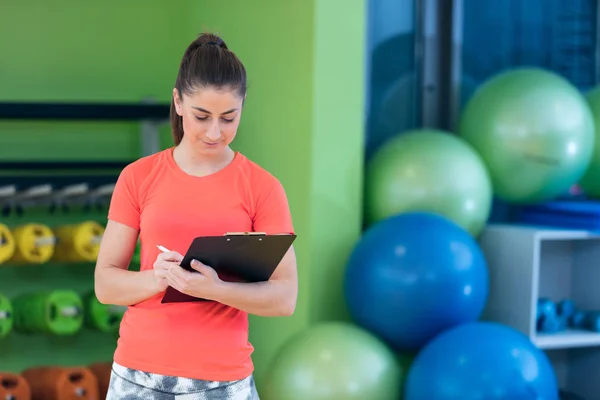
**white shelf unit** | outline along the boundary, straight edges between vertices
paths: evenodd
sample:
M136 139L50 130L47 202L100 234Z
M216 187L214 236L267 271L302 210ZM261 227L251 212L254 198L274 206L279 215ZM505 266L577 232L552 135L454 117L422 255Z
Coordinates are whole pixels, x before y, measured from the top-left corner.
M600 310L600 235L585 231L563 230L541 227L496 224L487 226L478 239L487 261L490 273L490 289L488 301L482 319L502 323L517 329L529 337L535 345L546 352L552 361L561 389L573 392L587 399L598 399L600 391L600 381L595 377L600 369L600 333L577 330L567 330L553 334L537 332L536 327L537 300L543 296L557 302L566 298L573 300L578 309L591 310Z

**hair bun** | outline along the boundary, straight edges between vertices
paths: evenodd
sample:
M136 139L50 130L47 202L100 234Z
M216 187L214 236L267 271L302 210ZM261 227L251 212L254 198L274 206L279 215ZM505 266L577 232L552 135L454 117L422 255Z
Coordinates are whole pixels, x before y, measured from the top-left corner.
M187 47L181 60L175 83L175 88L171 102L170 114L171 128L175 145L179 145L184 136L183 125L183 116L179 115L176 105L177 101L185 101L186 96L193 95L198 89L207 88L221 89L229 91L236 95L243 103L247 90L247 77L246 70L243 64L233 51L231 51L220 37L211 33L201 33Z
M197 46L202 46L215 45L224 49L228 49L228 48L225 42L218 36L212 33L204 33L199 35L196 41Z

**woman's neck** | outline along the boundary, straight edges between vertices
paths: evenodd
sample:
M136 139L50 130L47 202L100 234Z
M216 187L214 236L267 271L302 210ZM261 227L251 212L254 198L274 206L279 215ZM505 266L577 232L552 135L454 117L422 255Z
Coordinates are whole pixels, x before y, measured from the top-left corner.
M182 142L173 149L173 156L176 163L183 171L190 175L197 176L206 176L217 172L231 163L235 156L235 153L232 149L228 147L223 151L219 153L205 155L201 153Z

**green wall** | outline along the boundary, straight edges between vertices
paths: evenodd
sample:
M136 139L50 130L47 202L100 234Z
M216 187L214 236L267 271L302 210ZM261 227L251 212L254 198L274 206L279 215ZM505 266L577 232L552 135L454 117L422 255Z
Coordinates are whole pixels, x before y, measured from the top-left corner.
M39 0L23 4L4 5L0 18L0 34L13 40L0 42L0 100L104 100L137 101L149 97L168 102L180 58L189 41L203 30L217 31L243 60L248 70L250 82L248 98L235 147L276 175L286 188L299 238L296 243L300 283L299 301L296 313L288 318L251 318L251 340L256 349L254 357L258 382L277 350L294 334L318 321L347 318L341 290L341 278L348 253L360 234L361 221L363 138L363 85L365 0L322 0L282 2L263 0L229 2L181 0L174 4L133 1L124 3L112 0L93 4L65 0L48 3ZM0 159L75 159L122 160L140 156L139 126L134 123L56 123L0 121ZM37 341L34 350L18 355L18 347L29 343L17 335L10 341L0 341L0 369L18 369L52 358L58 351L65 363L91 362L106 353L110 359L114 345L110 338L99 340L97 333L87 332L70 345L53 338ZM72 268L48 266L44 276L52 276L45 284L61 284L84 289L91 284L91 266L74 276ZM11 272L3 267L0 271L0 293L8 287L22 288L36 273ZM163 146L170 145L168 129L163 129Z
M361 222L363 139L363 93L365 22L366 8L364 0L335 0L289 1L255 0L251 2L223 2L215 0L194 3L195 9L190 17L191 35L205 29L219 33L247 66L250 82L247 104L235 146L277 176L286 188L299 238L296 243L300 286L299 299L295 315L288 318L251 318L251 340L255 347L256 376L259 383L268 364L284 342L303 329L318 321L347 318L342 293L341 278L349 252L360 234Z
M0 34L5 40L0 41L0 100L41 100L139 101L146 98L162 101L169 101L178 63L189 39L187 26L181 23L181 8L187 6L187 2L176 0L169 3L136 0L124 2L115 0L91 3L68 0L34 0L26 2L3 2L0 14ZM138 157L140 153L139 129L137 123L88 123L0 122L0 158L5 159L17 159L30 158L123 160Z
M312 157L311 174L311 227L310 231L312 276L310 282L313 319L317 321L349 318L345 305L341 283L345 269L345 262L362 231L362 187L364 151L363 144L364 75L366 31L366 0L322 0L315 3L315 29L313 71L313 115L311 153Z

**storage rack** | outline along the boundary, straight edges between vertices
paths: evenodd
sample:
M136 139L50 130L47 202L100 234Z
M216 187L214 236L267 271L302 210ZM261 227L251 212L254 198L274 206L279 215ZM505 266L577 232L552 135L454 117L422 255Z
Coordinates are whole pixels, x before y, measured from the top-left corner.
M589 399L596 398L600 390L600 382L594 377L600 361L600 332L568 329L553 333L540 333L536 328L538 298L548 298L556 302L567 298L572 300L579 310L600 310L600 291L597 286L600 281L600 234L585 231L505 224L490 224L481 234L479 242L487 260L490 273L490 288L488 301L482 319L494 321L513 327L529 337L535 345L546 353L552 362L561 388Z
M137 104L133 103L55 102L0 102L0 120L39 120L58 121L62 120L83 121L140 121L141 125L142 155L153 154L160 149L158 127L169 118L170 104L155 104L151 102ZM68 167L85 169L103 167L107 168L122 167L125 163L103 162L89 162L83 161L66 163L58 162L0 162L0 168L57 168Z
M140 121L141 156L152 154L160 150L159 127L169 120L170 105L150 102L138 103L74 102L5 102L0 102L0 120L63 122L68 121L89 122ZM23 369L31 366L57 364L72 364L83 365L112 358L115 340L113 336L90 330L72 337L45 337L38 335L24 335L13 332L7 337L0 340L0 370L19 373ZM52 190L84 181L91 187L114 183L120 170L135 159L112 161L93 161L82 159L76 159L71 161L39 160L0 160L0 185L14 185L20 191L39 184L51 184ZM71 288L78 291L92 287L93 265L74 265L24 266L0 265L0 291L10 298L20 291L25 289L34 291L62 287ZM82 216L65 214L57 217L68 221L77 221ZM91 219L105 219L105 212L90 214ZM38 212L32 217L37 219Z

